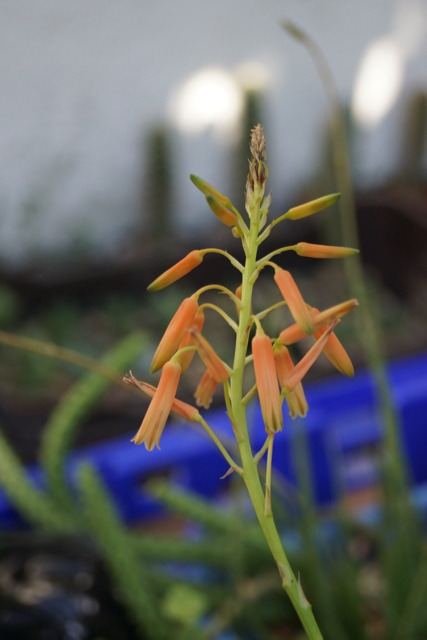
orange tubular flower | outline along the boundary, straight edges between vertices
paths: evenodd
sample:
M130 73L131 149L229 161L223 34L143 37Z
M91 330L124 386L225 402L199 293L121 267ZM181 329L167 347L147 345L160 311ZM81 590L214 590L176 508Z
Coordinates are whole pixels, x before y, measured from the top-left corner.
M319 313L314 319L314 327L315 331L319 330L334 321L341 318L359 304L356 299L352 299L330 308ZM279 340L283 344L288 345L292 344L308 336L297 324L295 324L288 327L280 333Z
M159 449L159 442L165 425L173 404L181 373L181 368L179 364L170 361L165 364L163 368L159 384L141 425L136 435L132 440L136 444L144 443L147 450L151 451L156 445Z
M295 250L298 255L305 257L318 258L322 259L327 258L342 258L358 254L359 250L350 248L342 247L319 245L301 242L295 246Z
M153 373L160 369L175 353L183 339L187 330L192 324L195 315L198 309L198 304L197 299L194 295L189 298L184 299L171 321L154 355L150 370Z
M212 376L208 370L204 374L195 392L194 397L195 397L197 406L201 406L205 408L205 409L209 409L213 396L218 384L216 380Z
M293 419L297 416L305 417L309 408L305 396L301 381L295 387L293 391L289 392L286 396L286 400L290 410L290 414ZM294 370L294 365L288 349L284 345L276 344L273 350L276 368L280 382L285 379Z
M227 226L235 226L237 222L237 218L235 214L220 203L217 199L210 195L206 198L210 208L217 218Z
M260 403L266 431L270 435L282 430L283 426L283 417L282 413L280 393L274 358L273 350L270 338L266 335L258 328L255 336L252 340L252 350L255 375Z
M196 329L192 329L188 331L192 336L200 357L213 378L218 383L225 382L229 377L229 373L225 365L205 338Z
M339 321L337 320L331 324L320 338L286 377L281 381L282 389L282 393L286 394L294 390L296 386L302 379L318 357L322 351L329 337L338 323Z
M199 265L203 260L204 255L202 251L198 250L195 250L191 252L184 258L162 274L147 287L148 291L158 291L168 286L183 277Z
M185 347L196 346L194 339L191 333L191 329L196 329L201 333L204 323L205 317L202 309L199 308L194 317L192 327L190 327L190 331L187 331L180 345L179 346L178 350L185 348ZM182 374L187 370L190 365L195 354L195 350L191 350L183 353L179 355L179 361L181 365Z
M311 335L314 331L314 327L312 317L294 280L290 272L281 269L277 267L275 271L274 279L280 290L282 295L286 302L293 317L303 332Z
M335 333L331 333L329 338L323 350L324 354L337 369L337 370L349 377L354 377L354 369L351 361L347 353L337 337L336 337ZM315 339L318 340L327 330L327 328L323 328L314 332ZM314 319L320 312L316 309L312 309L312 314Z
M175 413L180 416L192 422L196 420L200 415L198 410L194 407L175 398L172 403L171 412ZM124 377L123 381L138 388L151 398L153 398L157 390L155 386L149 384L138 380L133 376L132 372L130 372L129 377Z

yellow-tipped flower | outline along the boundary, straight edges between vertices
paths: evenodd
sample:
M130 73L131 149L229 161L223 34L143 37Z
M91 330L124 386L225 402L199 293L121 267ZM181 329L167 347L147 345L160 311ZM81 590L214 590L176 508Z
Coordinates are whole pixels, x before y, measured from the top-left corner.
M343 258L358 254L359 250L350 248L312 244L303 242L299 242L295 247L295 250L298 255L305 257L318 258L322 259L327 258Z
M148 291L157 291L162 289L177 281L198 266L203 260L204 255L202 251L198 250L195 250L191 252L184 258L162 274L147 287Z
M336 202L342 195L338 193L325 196L296 207L290 209L283 217L290 219L295 220L310 216L330 206Z
M337 320L328 327L326 331L286 377L281 381L282 387L282 393L286 394L294 390L296 386L302 379L318 357L322 351L330 335L333 331L339 321Z
M289 407L291 417L294 418L297 416L305 417L309 408L308 405L301 382L299 382L295 387L293 391L289 392L286 396L286 400ZM273 349L276 368L280 383L292 372L295 367L288 349L283 345L277 343Z
M150 370L153 373L158 370L174 355L183 339L188 328L192 325L194 317L198 309L197 296L194 295L189 298L184 299L171 321L154 355Z
M325 310L316 315L313 321L314 327L316 331L326 326L335 320L339 319L345 315L359 304L355 298L334 306ZM282 344L289 345L305 338L308 334L303 331L297 323L286 328L280 333L279 340Z
M174 398L171 408L171 412L175 413L180 416L192 422L193 421L197 420L200 415L198 410L194 407L186 403ZM125 376L123 380L128 384L132 385L138 388L151 398L153 398L157 390L156 386L137 380L130 371L129 376Z
M282 295L286 302L293 317L301 329L306 334L312 334L314 330L313 320L305 302L290 272L283 270L276 266L274 278L280 290Z
M227 207L231 204L229 199L208 183L202 179L198 177L191 173L190 178L194 185L206 196L211 196L216 199L219 203L225 207Z
M255 375L260 403L266 431L269 434L273 434L283 429L283 417L282 413L280 393L274 358L273 350L270 338L258 327L256 335L252 340L252 350Z
M185 347L196 346L192 333L191 334L191 329L196 329L200 333L203 327L205 318L203 311L203 309L199 308L194 317L192 326L190 328L190 331L187 331L180 345L179 346L178 350L185 348ZM187 370L190 365L195 354L195 350L189 350L179 355L179 360L183 374Z
M190 332L192 336L198 352L201 359L212 376L217 383L225 382L229 377L229 372L224 363L218 356L207 340L195 329L191 329Z
M217 199L212 196L207 196L206 199L210 208L217 218L226 225L232 227L237 224L237 218L235 214L227 208L220 203Z
M143 421L136 435L132 440L136 445L144 443L147 450L151 451L156 445L159 449L159 442L165 425L173 404L181 373L181 368L179 364L171 361L166 363L163 367L162 373L159 384L147 411Z
M201 406L205 408L205 409L209 409L211 403L216 389L218 385L218 383L212 376L208 370L204 374L195 392L194 397L195 397L197 406Z

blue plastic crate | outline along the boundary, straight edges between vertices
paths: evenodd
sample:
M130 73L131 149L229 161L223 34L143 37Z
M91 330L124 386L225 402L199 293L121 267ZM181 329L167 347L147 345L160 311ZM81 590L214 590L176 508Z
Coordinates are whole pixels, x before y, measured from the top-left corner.
M283 432L275 438L274 453L274 467L291 482L295 480L291 441L293 429L306 428L316 499L320 505L333 501L337 480L347 488L353 489L374 483L377 478L377 454L382 438L382 426L376 411L374 387L371 374L367 371L360 371L353 380L339 376L305 386L306 394L310 409L306 419L295 423L286 415ZM144 447L137 447L129 441L133 434L76 451L68 460L66 472L70 485L75 485L79 467L82 462L89 462L96 467L109 489L124 520L130 523L158 513L159 507L143 488L144 481L153 475L164 475L180 485L209 499L217 498L228 481L219 479L228 469L227 463L208 436L186 425L170 423L166 428L161 440L161 451L147 452ZM414 484L427 483L427 354L393 362L388 368L393 400L402 422L402 438ZM210 425L219 436L234 442L234 437L224 409L207 412L206 417ZM248 422L251 428L254 452L261 447L266 437L259 405L254 404ZM0 528L7 529L23 526L22 521L4 495L0 492ZM43 476L35 464L27 472L38 486L43 486Z

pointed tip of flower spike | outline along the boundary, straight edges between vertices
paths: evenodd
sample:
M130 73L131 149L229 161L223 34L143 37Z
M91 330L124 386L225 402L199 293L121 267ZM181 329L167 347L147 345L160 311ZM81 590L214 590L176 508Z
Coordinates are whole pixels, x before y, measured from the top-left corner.
M330 206L340 199L341 195L340 193L335 193L314 200L299 206L292 208L285 214L284 218L295 220L310 216Z
M146 288L149 292L158 291L166 287L175 282L187 274L199 265L203 260L204 255L202 250L193 250L184 258L162 274Z
M320 259L341 258L347 257L359 254L359 250L351 248L332 246L311 244L309 243L301 242L296 245L294 249L297 254L304 257L308 257Z
M211 185L205 181L194 174L190 174L190 178L194 185L206 196L211 196L216 199L219 203L225 207L230 206L230 200Z
M237 223L237 218L235 214L227 208L220 203L217 199L210 195L205 198L210 208L215 215L221 222L230 227L235 227Z

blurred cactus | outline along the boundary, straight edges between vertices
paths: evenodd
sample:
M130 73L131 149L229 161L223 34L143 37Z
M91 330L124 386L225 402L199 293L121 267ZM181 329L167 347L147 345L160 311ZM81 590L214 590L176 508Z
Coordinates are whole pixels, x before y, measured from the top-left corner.
M418 92L413 95L410 100L406 117L404 136L404 142L402 162L402 170L404 177L411 181L420 181L426 179L427 122L427 94L424 92Z
M172 160L171 137L168 130L164 125L151 129L146 140L145 152L146 166L146 176L143 203L143 212L148 233L153 240L159 241L168 236L171 230L172 214Z

